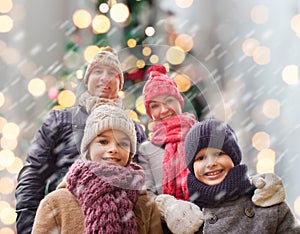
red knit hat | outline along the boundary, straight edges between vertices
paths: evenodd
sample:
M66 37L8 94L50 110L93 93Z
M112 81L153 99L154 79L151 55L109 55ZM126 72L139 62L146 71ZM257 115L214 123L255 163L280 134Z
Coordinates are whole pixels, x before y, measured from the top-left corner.
M151 66L148 70L148 73L149 77L143 89L143 97L144 103L146 110L147 115L151 118L151 116L149 108L149 103L156 97L160 95L171 95L175 97L180 102L182 109L184 106L184 102L183 98L180 93L175 82L170 78L167 76L167 72L165 67L160 64L159 64Z

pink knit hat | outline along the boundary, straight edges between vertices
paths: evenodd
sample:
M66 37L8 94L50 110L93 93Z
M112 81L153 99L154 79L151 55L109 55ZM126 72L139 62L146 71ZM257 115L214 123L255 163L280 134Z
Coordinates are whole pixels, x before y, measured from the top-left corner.
M170 78L167 76L167 72L165 67L160 64L159 64L151 66L148 70L148 73L149 77L145 85L144 84L143 95L144 103L146 110L147 115L151 118L151 116L149 108L149 103L156 97L160 95L171 95L178 99L180 103L182 108L184 107L184 102L183 98L180 93L175 82Z

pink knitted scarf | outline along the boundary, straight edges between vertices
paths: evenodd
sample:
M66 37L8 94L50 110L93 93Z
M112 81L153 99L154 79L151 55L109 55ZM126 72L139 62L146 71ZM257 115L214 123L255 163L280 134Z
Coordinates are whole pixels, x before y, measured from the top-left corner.
M137 225L134 210L134 206L137 200L139 193L139 191L144 183L144 173L142 168L138 165L133 163L126 167L103 164L97 162L77 160L70 168L66 176L67 182L67 189L75 196L82 208L85 218L85 224L84 233L88 234L95 233L105 233L109 234L116 233L137 233Z
M187 185L187 180L188 170L185 161L184 146L184 142L186 135L189 130L197 121L194 115L188 113L184 113L170 119L158 122L154 122L152 127L153 133L151 140L152 144L161 145L165 144L165 151L162 168L163 170L162 177L163 190L163 194L168 194L172 195L178 199L189 200Z

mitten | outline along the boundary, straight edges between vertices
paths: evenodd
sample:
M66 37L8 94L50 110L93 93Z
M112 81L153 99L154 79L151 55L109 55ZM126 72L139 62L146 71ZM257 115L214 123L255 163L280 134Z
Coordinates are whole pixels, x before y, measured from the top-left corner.
M198 206L190 202L176 199L173 196L165 194L162 194L157 196L155 200L159 210L162 218L166 223L170 231L175 234L192 234L199 230L203 222L204 217L202 212Z
M258 206L265 207L266 207L278 204L284 201L286 197L285 189L282 181L281 178L276 175L272 173L265 173L261 174L255 175L251 177L252 184L257 188L254 192L254 194L252 198L253 203Z

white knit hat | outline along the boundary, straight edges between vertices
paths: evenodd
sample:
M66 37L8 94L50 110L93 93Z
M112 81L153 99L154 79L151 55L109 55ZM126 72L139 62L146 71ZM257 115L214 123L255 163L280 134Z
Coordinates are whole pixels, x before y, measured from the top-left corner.
M131 145L130 148L131 150L129 162L136 151L136 142L137 144L135 127L133 122L121 108L115 106L107 105L101 105L93 110L87 119L83 137L81 144L81 151L83 160L88 160L88 151L89 145L98 135L107 130L119 130L125 133L129 137Z
M88 65L85 73L84 80L85 85L87 85L90 74L94 68L98 65L106 65L110 66L116 70L119 74L120 82L120 90L122 90L124 82L124 77L122 71L121 64L118 58L117 52L112 48L108 46L104 48L97 54L95 56L90 62Z

